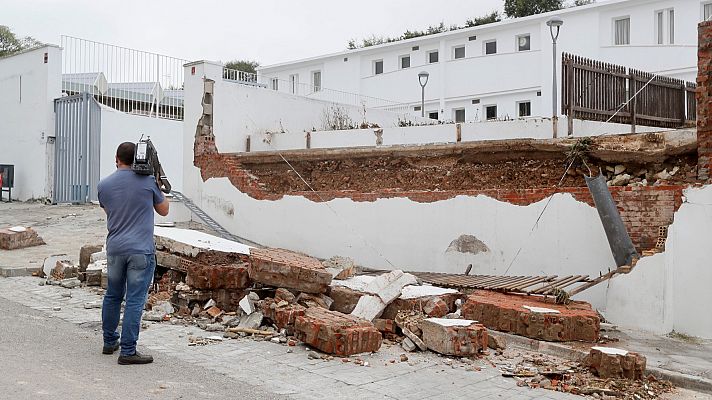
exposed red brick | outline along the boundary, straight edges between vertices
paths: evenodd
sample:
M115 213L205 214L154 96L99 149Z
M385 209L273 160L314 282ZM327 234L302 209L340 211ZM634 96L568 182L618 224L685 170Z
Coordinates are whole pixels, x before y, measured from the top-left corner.
M422 338L427 348L441 354L459 356L473 356L488 348L488 335L487 330L484 326L473 321L468 325L464 326L448 326L447 323L455 321L459 322L464 320L451 320L433 318L423 320L420 325L422 332Z
M712 21L707 21L699 24L698 29L698 71L696 97L697 109L697 128L698 150L698 178L709 182L712 178L712 74Z
M572 302L567 305L560 305L541 297L499 293L490 291L477 290L467 298L462 308L462 316L467 319L478 321L490 329L511 333L535 339L550 341L584 341L593 342L598 340L600 331L600 318L587 302ZM556 314L548 314L534 313L523 307L525 305L553 309L560 312Z
M622 378L638 380L642 380L646 367L646 357L640 354L633 352L628 352L624 355L618 354L608 354L598 349L593 348L584 361L594 374L604 379L613 378Z
M327 272L319 260L302 254L282 249L251 249L249 275L252 280L271 286L295 289L302 292L313 293L325 293L333 276Z
M261 309L263 316L273 322L279 329L287 329L288 333L292 334L296 318L304 315L306 308L297 304L290 304L279 306L278 305L282 300L278 300L267 298L262 303Z
M376 318L373 321L374 326L381 332L385 334L391 334L396 333L396 326L395 322L391 319Z
M244 289L250 287L252 283L249 278L248 269L247 264L217 265L208 265L190 262L187 268L186 283L193 288L204 290L227 289Z
M359 318L318 307L306 309L305 315L296 317L295 328L295 336L303 342L326 353L334 354L340 356L347 356L360 353L378 351L382 342L382 336L372 323Z

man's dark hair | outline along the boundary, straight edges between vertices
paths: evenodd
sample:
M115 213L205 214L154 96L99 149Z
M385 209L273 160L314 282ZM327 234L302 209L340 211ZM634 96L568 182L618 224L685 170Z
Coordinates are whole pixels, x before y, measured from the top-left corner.
M132 166L134 159L135 147L135 143L131 142L124 142L118 146L116 155L120 162L125 165Z

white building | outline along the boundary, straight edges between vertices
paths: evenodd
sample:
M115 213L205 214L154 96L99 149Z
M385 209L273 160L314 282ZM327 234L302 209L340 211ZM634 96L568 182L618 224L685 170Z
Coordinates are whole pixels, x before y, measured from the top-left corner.
M560 81L560 53L565 52L690 81L695 81L697 70L697 23L712 16L712 0L610 0L604 2L485 25L263 67L259 71L261 81L270 83L272 89L293 93L301 91L320 92L328 88L407 104L412 113L420 115L421 91L417 74L424 70L430 74L425 93L425 116L442 120L471 121L552 115L552 38L546 22L553 16L560 16L564 22L558 40L557 77Z

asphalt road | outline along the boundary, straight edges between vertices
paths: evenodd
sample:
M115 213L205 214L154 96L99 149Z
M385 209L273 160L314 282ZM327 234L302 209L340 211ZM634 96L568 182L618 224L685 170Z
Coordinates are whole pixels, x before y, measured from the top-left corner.
M83 327L55 318L13 302L0 298L0 399L117 399L200 399L223 398L271 399L280 398L259 388L242 383L221 374L160 354L155 354L155 363L147 365L121 366L117 364L118 352L111 356L101 354L102 342L100 328L96 326Z

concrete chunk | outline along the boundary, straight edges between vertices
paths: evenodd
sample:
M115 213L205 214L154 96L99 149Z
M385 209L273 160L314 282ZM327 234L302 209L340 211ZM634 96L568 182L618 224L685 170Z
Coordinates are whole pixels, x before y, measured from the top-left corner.
M457 356L473 356L488 348L488 336L487 329L482 325L473 320L430 318L422 320L420 327L421 327L423 340L428 349L432 350L441 354Z
M378 295L386 305L390 303L400 296L403 288L408 285L417 285L418 283L417 278L400 270L395 270L378 276L365 287L365 292Z
M350 315L370 321L381 316L387 305L376 295L365 295L360 297L355 307Z
M46 244L44 241L32 228L26 227L11 227L9 228L4 228L0 229L0 249L9 250L18 249Z
M592 347L584 362L591 370L595 374L603 379L614 378L623 378L637 380L643 379L643 375L646 368L647 361L645 356L634 352L630 352L620 349L604 347Z

